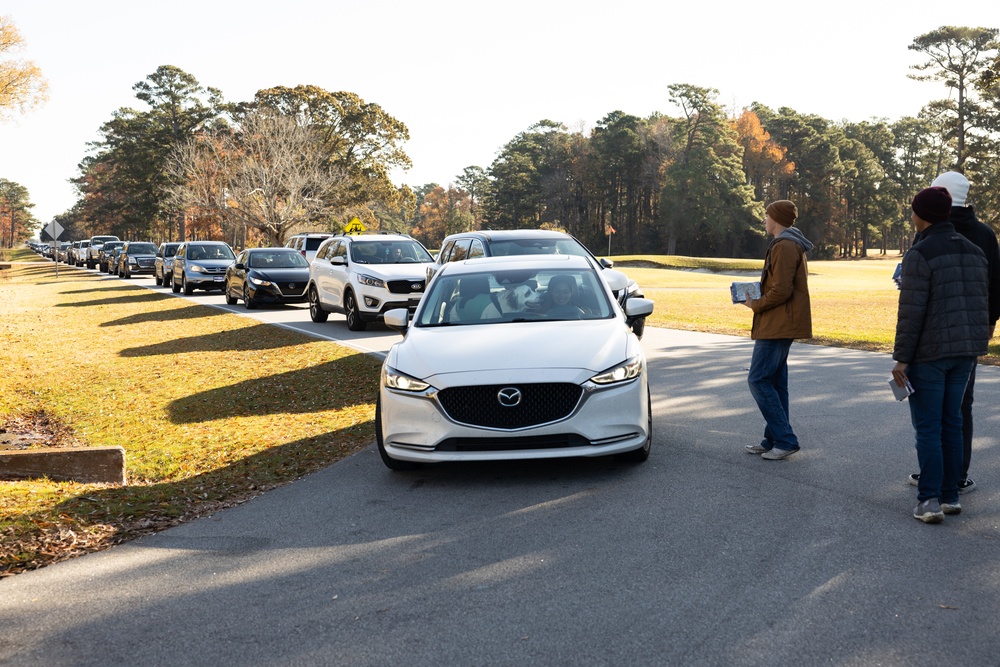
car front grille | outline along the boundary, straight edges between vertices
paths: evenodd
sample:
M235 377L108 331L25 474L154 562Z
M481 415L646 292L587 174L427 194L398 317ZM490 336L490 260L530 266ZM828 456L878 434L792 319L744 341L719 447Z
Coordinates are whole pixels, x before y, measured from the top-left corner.
M203 273L211 275L224 275L227 271L227 267L203 267Z
M555 449L592 446L594 443L577 434L556 434L551 436L509 437L505 438L453 438L447 439L438 444L435 451L470 452L509 451Z
M422 279L415 279L413 280L393 280L386 282L389 293L398 294L423 293L426 282Z
M139 257L141 258L137 258L137 263L139 267L146 268L154 268L155 262L155 258L143 258Z
M284 296L293 297L302 296L305 292L307 285L307 281L299 281L297 282L276 282L275 284L277 287L280 294Z
M537 383L538 384L465 386L441 390L438 396L441 406L449 417L456 422L479 427L511 430L526 428L557 421L568 417L580 402L583 387L569 383ZM501 392L512 394L511 389L520 392L520 399L515 405L509 398L506 405L501 402Z

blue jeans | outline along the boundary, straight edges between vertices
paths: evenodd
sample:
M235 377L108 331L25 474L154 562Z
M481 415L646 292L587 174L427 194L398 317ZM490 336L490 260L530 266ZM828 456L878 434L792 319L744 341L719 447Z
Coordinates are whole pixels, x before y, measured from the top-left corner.
M788 375L787 359L792 339L755 340L748 378L750 391L766 423L761 446L768 450L776 447L783 450L795 450L800 447L789 421Z
M966 388L976 357L956 357L927 362L914 362L907 367L906 374L915 391L908 399L912 421L916 434L916 447L920 472L918 487L918 502L937 497L943 503L958 503L958 486L963 470L963 429L962 406Z

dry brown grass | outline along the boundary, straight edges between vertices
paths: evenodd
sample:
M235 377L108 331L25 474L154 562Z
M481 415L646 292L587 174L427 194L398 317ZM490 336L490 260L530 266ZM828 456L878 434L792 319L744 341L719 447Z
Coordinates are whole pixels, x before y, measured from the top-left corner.
M56 279L51 262L36 266L18 265L0 275L0 368L0 422L42 412L71 431L74 438L88 445L121 445L126 449L128 485L119 487L46 481L0 482L0 576L95 549L231 505L319 469L369 444L373 439L372 417L379 361L352 350L128 284L66 267Z

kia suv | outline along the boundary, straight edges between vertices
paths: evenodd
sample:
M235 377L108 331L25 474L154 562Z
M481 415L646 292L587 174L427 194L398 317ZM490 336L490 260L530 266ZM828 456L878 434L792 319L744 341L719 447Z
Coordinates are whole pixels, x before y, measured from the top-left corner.
M308 292L311 319L315 322L325 322L330 312L344 313L350 331L363 331L368 323L383 319L384 312L394 308L406 308L413 313L425 289L427 268L432 265L433 259L424 246L411 237L398 234L361 234L357 235L338 235L324 241L310 265L310 278Z

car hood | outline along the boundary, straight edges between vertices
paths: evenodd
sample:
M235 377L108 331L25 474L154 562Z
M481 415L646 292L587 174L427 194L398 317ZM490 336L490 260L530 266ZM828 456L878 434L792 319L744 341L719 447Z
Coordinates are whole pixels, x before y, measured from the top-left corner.
M512 323L439 327L411 327L403 340L390 350L386 363L402 373L424 380L439 388L465 384L491 384L525 380L526 376L536 381L581 382L595 374L617 365L639 351L638 342L619 317L607 320Z
M227 268L234 263L235 259L213 259L209 260L187 260L188 264L197 265L208 268Z
M366 264L355 262L351 267L354 272L368 274L388 280L420 280L422 281L426 279L426 267L432 265L432 263L412 263L390 264Z
M309 279L309 267L269 269L266 270L254 269L250 270L249 274L264 280L276 282L285 282L289 281L307 283Z

